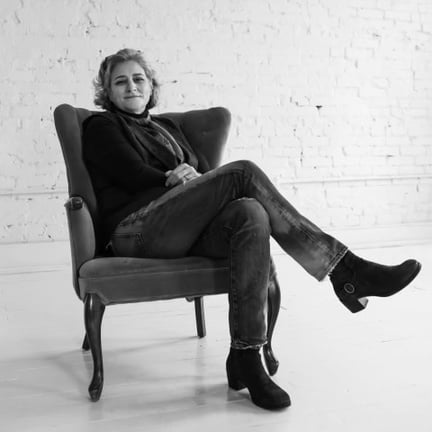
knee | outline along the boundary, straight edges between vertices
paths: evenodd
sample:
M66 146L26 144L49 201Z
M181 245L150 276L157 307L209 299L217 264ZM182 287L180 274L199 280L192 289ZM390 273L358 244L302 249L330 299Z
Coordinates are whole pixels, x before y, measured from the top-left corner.
M261 204L256 199L244 197L246 198L241 198L234 201L230 204L233 215L233 219L244 227L246 226L256 232L261 234L266 237L270 235L271 230L269 216L267 212Z
M242 172L253 173L257 171L260 171L260 168L253 162L249 160L238 160L227 164L226 166L236 171L238 171L237 170Z

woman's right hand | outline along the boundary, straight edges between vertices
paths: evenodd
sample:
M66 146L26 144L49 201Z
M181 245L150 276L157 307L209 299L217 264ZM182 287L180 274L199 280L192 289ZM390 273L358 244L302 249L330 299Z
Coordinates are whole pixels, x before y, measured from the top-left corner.
M167 179L164 186L171 187L181 184L185 184L186 182L198 177L202 175L196 171L195 168L185 163L178 165L174 170L170 170L164 173Z

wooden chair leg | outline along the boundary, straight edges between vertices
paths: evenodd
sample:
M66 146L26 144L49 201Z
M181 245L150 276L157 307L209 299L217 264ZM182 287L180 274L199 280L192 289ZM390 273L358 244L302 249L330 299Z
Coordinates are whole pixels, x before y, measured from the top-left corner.
M103 361L101 343L101 325L105 307L98 296L94 294L88 294L85 299L84 306L84 314L86 333L86 337L92 353L94 367L92 380L88 389L91 401L98 401L100 397L103 387Z
M272 338L274 329L279 312L281 300L280 287L274 270L272 270L272 275L269 281L268 304L268 315L267 338L267 344L263 348L265 363L268 371L271 376L277 372L279 366L279 362L273 353L272 344ZM270 263L273 267L273 262Z
M197 297L194 299L195 307L195 315L196 319L197 333L200 338L206 336L205 317L204 306L203 297Z
M88 339L87 334L85 334L82 345L82 350L87 351L91 348L90 347Z

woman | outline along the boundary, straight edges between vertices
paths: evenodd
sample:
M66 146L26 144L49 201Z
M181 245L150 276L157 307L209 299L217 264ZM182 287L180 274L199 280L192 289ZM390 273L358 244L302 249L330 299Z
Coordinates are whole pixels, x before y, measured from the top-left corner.
M262 408L275 409L290 406L289 395L271 380L263 368L259 351L266 340L266 317L267 287L270 269L270 236L309 273L319 281L329 275L337 297L352 312L358 312L366 306L368 296L390 296L407 286L419 272L420 264L413 259L396 266L385 266L366 261L356 256L342 243L325 233L304 217L281 195L263 172L250 161L236 161L210 171L204 156L193 150L178 126L162 116L152 117L148 111L156 105L159 85L140 51L124 49L102 61L96 82L95 104L107 110L90 117L84 124L84 154L96 193L106 235L115 254L124 256L177 258L189 254L215 257L230 257L232 270L229 298L229 315L231 346L226 365L229 386L235 389L248 388L253 402Z

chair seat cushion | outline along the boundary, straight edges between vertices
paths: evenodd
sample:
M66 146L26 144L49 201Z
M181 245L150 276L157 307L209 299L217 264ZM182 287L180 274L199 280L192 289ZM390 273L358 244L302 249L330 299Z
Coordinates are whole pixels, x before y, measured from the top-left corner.
M229 261L225 259L213 259L202 257L188 257L173 259L152 259L121 257L103 257L87 261L79 269L80 298L84 299L87 293L97 294L105 305L112 304L146 301L227 293L229 285Z

